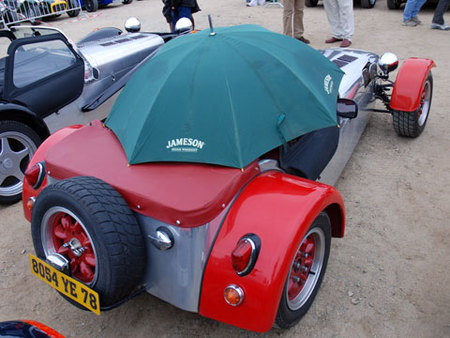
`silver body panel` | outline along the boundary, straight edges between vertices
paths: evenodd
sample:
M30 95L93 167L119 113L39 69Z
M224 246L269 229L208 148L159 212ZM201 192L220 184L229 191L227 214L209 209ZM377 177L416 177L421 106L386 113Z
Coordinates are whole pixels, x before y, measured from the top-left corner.
M366 110L374 107L373 85L373 81L366 88L364 85L364 80L361 72L368 63L377 63L378 57L376 54L370 53L363 51L347 49L326 49L322 53L332 61L340 58L343 56L348 56L357 58L340 68L345 74L341 82L339 89L339 94L340 98L348 98L355 86L357 86L357 90L356 94L352 99L358 104L358 115L356 119L338 118L338 122L340 126L340 133L338 147L333 157L321 173L319 181L331 185L335 185L352 154L369 120L371 113Z
M226 210L206 225L190 228L185 228L169 225L143 215L136 214L142 232L146 240L147 260L147 267L144 280L144 284L147 292L175 306L187 311L198 312L201 286L202 279L207 257ZM174 238L174 246L167 250L159 250L153 244L149 236L153 237L156 230L161 227L171 232Z
M78 99L61 109L57 112L47 116L44 120L51 134L52 133L68 125L77 124L86 124L93 120L106 118L116 98L116 94L94 111L82 112L81 108L99 95L133 68L138 63L151 53L163 45L164 41L159 35L148 33L129 33L127 34L101 40L92 41L82 44L77 47L77 51L84 59L95 71L97 78L85 83L83 91L81 95Z

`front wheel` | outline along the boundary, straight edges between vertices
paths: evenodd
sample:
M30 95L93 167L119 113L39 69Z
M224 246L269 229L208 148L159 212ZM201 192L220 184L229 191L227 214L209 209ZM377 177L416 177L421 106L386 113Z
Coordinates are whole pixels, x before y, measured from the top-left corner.
M8 204L16 202L21 199L22 187L22 183L27 166L32 156L42 141L36 132L26 125L19 122L6 120L8 121L0 121L0 204Z
M71 275L78 280L99 293L101 307L110 307L129 296L142 282L146 259L144 240L135 216L118 192L108 184L98 179L91 177L76 177L64 180L46 187L38 196L32 214L31 227L34 247L38 257L45 260L48 256L56 253L64 256L69 263ZM76 306L83 308L82 306L72 302Z
M331 227L328 215L323 211L315 220L302 240L295 254L288 274L275 321L276 326L283 329L288 328L294 325L305 315L312 303L317 293L326 270L330 250L331 238Z
M129 4L131 4L133 0L123 0L122 3L126 5Z
M418 110L411 112L397 111L393 111L393 125L395 130L398 135L403 136L414 138L419 136L424 129L428 118L431 104L433 88L433 80L431 72L429 72L422 89Z

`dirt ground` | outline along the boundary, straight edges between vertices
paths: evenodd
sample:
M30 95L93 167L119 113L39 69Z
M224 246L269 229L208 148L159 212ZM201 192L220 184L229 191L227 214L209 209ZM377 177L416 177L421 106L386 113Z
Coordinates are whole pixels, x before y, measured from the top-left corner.
M424 24L411 28L401 26L401 11L388 10L385 1L379 0L373 9L355 8L355 33L352 47L381 53L388 51L396 52L401 62L411 55L435 59L433 101L427 127L418 139L398 138L393 129L390 115L374 114L354 154L337 185L344 197L347 209L347 225L345 238L333 240L328 269L320 291L311 309L298 325L286 331L271 330L263 337L450 337L450 224L450 125L449 121L450 31L436 31L429 28L434 7L425 7L419 15ZM205 336L224 337L237 336L252 337L256 334L180 310L147 294L142 295L116 309L98 316L76 309L29 272L28 253L33 253L29 222L24 219L20 203L6 207L0 207L0 320L24 318L41 321L70 337L188 337ZM75 20L66 16L48 23L61 29L75 42L96 27L111 26L123 27L126 17L137 16L142 20L142 31L165 31L168 27L161 14L161 0L143 0L127 5L116 3L95 13L84 14ZM211 13L215 26L254 23L281 33L282 9L277 6L247 8L244 0L198 0L203 11L194 16L198 30L207 28L207 15ZM331 34L323 6L305 9L305 35L316 49L326 47L324 41ZM450 24L450 11L445 17Z

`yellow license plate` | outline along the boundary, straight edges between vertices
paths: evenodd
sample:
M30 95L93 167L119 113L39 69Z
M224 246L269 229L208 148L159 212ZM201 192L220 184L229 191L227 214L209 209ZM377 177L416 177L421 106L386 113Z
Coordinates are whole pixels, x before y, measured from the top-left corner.
M98 293L76 280L54 268L40 259L30 254L30 264L32 273L61 293L75 301L100 316L100 306Z

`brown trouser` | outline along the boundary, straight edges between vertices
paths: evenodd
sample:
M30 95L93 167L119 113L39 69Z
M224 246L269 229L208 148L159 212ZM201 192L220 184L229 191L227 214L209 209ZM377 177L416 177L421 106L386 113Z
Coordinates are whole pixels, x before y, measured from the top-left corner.
M305 0L284 0L283 21L283 34L291 36L295 38L299 38L303 36L304 29L303 22L303 13L305 4Z

